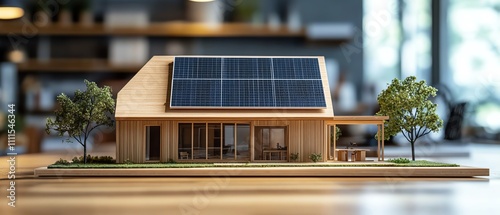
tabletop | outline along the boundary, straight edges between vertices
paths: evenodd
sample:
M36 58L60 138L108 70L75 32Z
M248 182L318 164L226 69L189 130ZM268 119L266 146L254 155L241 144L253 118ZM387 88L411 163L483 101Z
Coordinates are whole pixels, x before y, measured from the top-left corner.
M33 176L33 168L48 165L61 157L68 159L75 155L69 153L21 155L16 157L15 208L8 206L9 199L4 197L0 201L0 214L12 215L17 214L62 214L83 215L104 214L108 215L141 214L314 214L451 214L488 214L494 211L500 211L498 196L500 192L500 176L498 164L500 160L500 147L495 145L476 145L471 148L471 156L459 158L441 158L436 160L491 168L490 177L468 178L418 178L390 177L374 178L283 177L208 177L75 177L65 178L61 177L39 178ZM2 196L7 196L9 157L0 157L4 161L0 163Z

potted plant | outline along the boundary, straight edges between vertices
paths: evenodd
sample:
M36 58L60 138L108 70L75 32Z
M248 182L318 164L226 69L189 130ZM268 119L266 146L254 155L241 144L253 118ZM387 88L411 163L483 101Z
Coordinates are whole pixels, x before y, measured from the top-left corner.
M322 160L322 156L321 153L311 153L309 156L309 157L311 160L312 161L315 163Z
M77 10L79 14L79 24L83 26L92 26L94 23L94 19L91 6L91 2L88 0L80 0L77 5Z
M293 162L297 162L299 157L299 153L291 153L290 156L290 160Z

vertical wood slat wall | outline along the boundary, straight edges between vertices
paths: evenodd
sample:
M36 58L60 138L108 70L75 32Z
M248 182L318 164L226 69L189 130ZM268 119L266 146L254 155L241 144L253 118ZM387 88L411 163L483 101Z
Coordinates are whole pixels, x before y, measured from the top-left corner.
M116 158L118 163L122 163L128 160L135 163L141 163L146 162L145 151L145 126L161 126L161 131L160 162L166 162L171 159L177 160L178 129L175 121L146 121L118 120L116 128L117 136ZM310 162L309 157L310 153L321 153L324 162L326 161L327 155L324 136L325 128L324 120L261 120L251 122L255 126L286 126L287 128L289 153L299 153L299 162Z
M128 160L135 163L144 163L146 158L145 156L146 126L160 126L161 130L160 158L160 162L166 162L168 159L173 157L172 146L164 143L172 143L176 136L171 121L143 121L121 120L116 121L117 145L116 150L116 159L118 163L122 163Z

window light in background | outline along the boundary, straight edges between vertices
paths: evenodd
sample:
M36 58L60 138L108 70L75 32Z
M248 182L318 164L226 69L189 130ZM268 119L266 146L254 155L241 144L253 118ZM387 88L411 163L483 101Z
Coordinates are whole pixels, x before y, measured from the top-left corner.
M21 2L14 0L0 0L0 20L16 19L21 17L24 15L24 11L21 6Z

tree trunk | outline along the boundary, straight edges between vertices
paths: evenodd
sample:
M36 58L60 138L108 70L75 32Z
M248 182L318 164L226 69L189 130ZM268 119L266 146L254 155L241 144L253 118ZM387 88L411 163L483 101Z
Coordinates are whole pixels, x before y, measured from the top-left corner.
M84 164L88 163L87 162L86 147L86 141L85 141L83 146L84 148Z
M415 145L414 147L415 141L411 141L410 144L411 142L412 156L412 160L415 161Z

